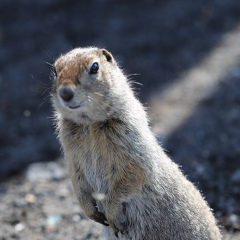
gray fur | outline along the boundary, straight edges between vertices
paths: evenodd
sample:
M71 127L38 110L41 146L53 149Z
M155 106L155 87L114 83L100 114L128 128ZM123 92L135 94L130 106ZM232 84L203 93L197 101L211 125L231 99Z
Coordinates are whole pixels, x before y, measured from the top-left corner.
M58 73L54 81L53 101L56 111L56 115L60 140L63 147L65 157L68 163L69 171L77 197L82 208L89 217L97 221L104 214L110 226L105 227L106 238L112 240L117 239L114 235L118 230L119 239L126 240L220 240L221 235L215 219L209 207L197 189L186 178L179 169L177 165L170 160L156 140L149 127L146 113L143 107L133 94L127 79L112 56L108 51L95 48L78 48L59 58L55 63ZM81 102L84 106L77 109L69 109L67 105L60 100L57 90L65 84L69 84L74 89L75 95L73 100L74 104ZM96 76L90 76L87 72L92 63L97 61L100 67L99 72ZM76 63L82 66L79 69ZM78 73L76 77L72 72Z

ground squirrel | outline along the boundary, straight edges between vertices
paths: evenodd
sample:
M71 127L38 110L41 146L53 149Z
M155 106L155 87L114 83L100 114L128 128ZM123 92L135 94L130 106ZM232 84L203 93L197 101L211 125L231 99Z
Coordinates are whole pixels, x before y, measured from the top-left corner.
M170 160L156 140L148 125L148 119L144 108L134 95L127 78L119 67L111 53L104 49L90 47L88 48L77 48L58 58L54 65L54 80L52 97L56 115L59 136L68 165L71 178L79 202L88 217L104 225L106 238L111 240L115 239L136 240L220 240L221 236L214 217L209 207L193 184L188 181L179 169L177 165Z

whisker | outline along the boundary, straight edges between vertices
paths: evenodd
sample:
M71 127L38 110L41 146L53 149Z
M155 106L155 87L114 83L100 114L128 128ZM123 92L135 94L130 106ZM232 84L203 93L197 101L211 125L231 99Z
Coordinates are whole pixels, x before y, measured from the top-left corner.
M97 92L94 93L100 96L103 96L104 98L104 95Z
M52 67L54 67L54 64L52 64L46 61L44 61L44 63Z
M46 50L42 49L42 50L47 56L51 61L54 61L54 57L52 56L50 56L50 55Z
M54 116L47 116L46 118L55 120L57 118Z
M103 104L112 109L114 110L117 109L108 104L104 102L92 97L88 95L88 98L100 104ZM101 96L105 96L103 95L102 95L99 93L97 93Z
M130 83L131 84L135 84L143 86L143 84L136 81L133 81L135 80L131 77L135 76L139 76L142 74L134 73L136 74L131 74L127 75L127 79Z
M45 97L42 103L40 103L37 109L38 110L46 103L47 99L51 97L50 95L49 95Z
M133 73L135 74L128 74L127 77L128 78L132 76L140 76L142 74L138 73Z
M45 83L40 81L35 77L32 75L31 74L32 79L37 82L44 86L49 86Z
M42 95L44 95L47 91L52 89L52 86L47 88L42 92Z
M30 91L35 93L40 94L42 92L37 88L29 88Z
M131 83L132 83L143 86L143 84L135 81L131 81Z

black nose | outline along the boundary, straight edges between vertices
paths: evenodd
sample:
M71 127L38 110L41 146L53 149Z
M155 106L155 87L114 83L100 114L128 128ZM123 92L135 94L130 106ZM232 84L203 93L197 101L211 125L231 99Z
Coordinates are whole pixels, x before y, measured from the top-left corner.
M64 87L60 89L59 92L60 97L65 101L69 101L73 98L74 94L73 90L68 87Z

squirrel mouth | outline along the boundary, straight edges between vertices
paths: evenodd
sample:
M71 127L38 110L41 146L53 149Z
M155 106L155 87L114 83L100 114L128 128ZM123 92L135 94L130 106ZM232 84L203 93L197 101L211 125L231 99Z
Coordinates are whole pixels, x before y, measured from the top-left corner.
M75 102L66 102L65 101L64 106L70 109L75 109L80 108L83 104Z
M83 101L77 102L79 101L62 101L60 98L60 105L62 105L62 107L73 110L76 109L83 107L85 104L85 102Z
M76 109L82 107L79 105L68 105L68 108L72 109Z

